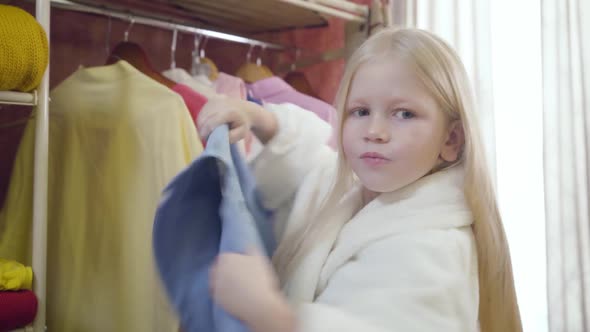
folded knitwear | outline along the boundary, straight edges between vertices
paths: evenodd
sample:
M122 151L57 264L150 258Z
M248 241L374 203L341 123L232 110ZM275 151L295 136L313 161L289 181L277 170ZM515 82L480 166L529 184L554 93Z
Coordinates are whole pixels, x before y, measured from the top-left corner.
M15 329L24 327L32 323L36 317L38 304L36 295L31 291L25 290L27 291L4 291L0 292L0 331L9 331Z
M35 89L40 83L47 67L49 59L48 40L45 31L35 18L25 11L17 7L0 4L0 90L13 90L26 92Z

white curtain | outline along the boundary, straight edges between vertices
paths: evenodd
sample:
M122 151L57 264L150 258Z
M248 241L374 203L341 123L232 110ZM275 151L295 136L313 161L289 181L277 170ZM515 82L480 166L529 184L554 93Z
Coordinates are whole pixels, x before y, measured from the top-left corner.
M391 7L394 25L422 28L433 32L447 40L458 52L470 76L476 97L477 109L490 169L497 183L498 200L510 246L516 287L524 330L538 332L547 331L546 317L545 246L543 195L542 144L542 115L540 3L535 0L520 0L515 2L508 0L392 0Z
M431 31L446 40L459 54L465 65L473 86L477 103L477 111L482 130L490 170L495 174L495 129L493 107L490 24L490 5L489 0L390 0L393 26L414 27Z
M545 189L547 244L549 325L552 332L567 332L590 331L590 211L589 207L590 187L590 0L542 0L542 26L543 60Z

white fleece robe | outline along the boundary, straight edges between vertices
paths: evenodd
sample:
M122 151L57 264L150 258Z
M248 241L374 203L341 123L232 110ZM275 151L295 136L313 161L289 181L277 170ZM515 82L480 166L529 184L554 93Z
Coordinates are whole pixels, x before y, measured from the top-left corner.
M360 186L347 193L335 208L324 215L334 219L331 227L316 244L287 281L284 291L297 311L300 332L333 331L385 332L473 331L478 331L478 286L477 259L474 236L472 232L472 216L463 194L463 171L461 165L427 176L397 191L382 194L362 208ZM295 229L318 205L336 171L336 153L323 144L330 136L330 127L313 114L290 104L265 106L277 115L279 126L278 133L265 147L253 164L255 175L265 206L276 210L277 234L282 237Z

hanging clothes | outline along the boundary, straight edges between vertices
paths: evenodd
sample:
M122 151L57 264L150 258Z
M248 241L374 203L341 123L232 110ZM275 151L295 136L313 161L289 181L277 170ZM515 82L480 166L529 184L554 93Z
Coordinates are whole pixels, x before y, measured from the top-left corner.
M221 94L238 99L247 100L247 91L245 83L241 78L237 77L221 72L218 73L217 79L213 82L217 93Z
M293 71L284 76L284 81L291 86L296 90L313 98L320 99L314 91L309 81L303 72L299 71Z
M192 78L198 82L208 87L210 87L214 89L214 85L210 78L207 75L203 74L198 74L196 75L192 75Z
M32 107L16 105L0 105L0 210L2 209L8 189L10 177L12 173L13 166L17 151L27 123L32 113Z
M329 124L333 129L337 127L337 112L333 106L325 102L302 93L296 90L282 79L275 76L270 78L264 79L251 84L247 87L254 98L262 100L263 103L270 103L277 104L290 103L312 112ZM335 150L337 146L337 138L336 131L332 129L332 134L330 138L326 143ZM259 148L255 153L251 153L255 158L260 152Z
M80 69L54 89L51 94L49 125L47 294L47 325L49 330L65 332L132 331L177 332L178 322L162 290L153 263L151 243L152 224L161 191L173 177L199 155L202 149L195 126L181 97L169 89L147 77L125 61L120 61L115 64L101 67ZM0 213L0 256L26 263L30 262L33 158L35 124L32 120L27 127L18 153L5 206Z
M178 84L171 89L179 94L183 99L187 107L195 125L197 124L197 119L200 112L203 107L207 102L207 98L197 92L188 86L183 84Z
M191 74L192 72L194 79L202 76L207 79L208 82L213 82L218 78L219 70L217 66L210 58L206 57L199 57L198 60L193 58L193 65L191 69Z
M246 62L238 68L236 72L236 76L242 79L247 83L254 83L264 79L270 78L274 76L271 70L265 65L261 64L257 64L249 62Z
M176 82L177 83L187 85L195 91L201 94L209 99L218 95L215 90L212 86L205 84L200 80L194 78L185 70L181 68L175 68L161 72L164 76Z
M219 72L217 78L214 83L215 89L218 94L237 99L248 100L248 96L246 84L241 78L227 74L223 72ZM249 161L253 160L262 149L262 143L258 141L254 134L250 132L246 136L246 137L237 144L241 154Z
M249 85L249 89L255 99L260 99L266 103L272 103L276 104L287 103L291 103L314 113L327 122L331 124L335 124L336 114L334 107L321 100L309 96L297 91L282 79L275 76L274 77L263 79Z

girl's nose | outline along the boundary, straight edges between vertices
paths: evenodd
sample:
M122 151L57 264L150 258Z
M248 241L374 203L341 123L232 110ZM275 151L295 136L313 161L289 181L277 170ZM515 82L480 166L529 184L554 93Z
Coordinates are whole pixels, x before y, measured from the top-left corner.
M365 140L378 143L384 143L388 142L391 138L390 131L387 125L386 119L382 119L378 117L374 117L369 121L369 126L366 131Z

